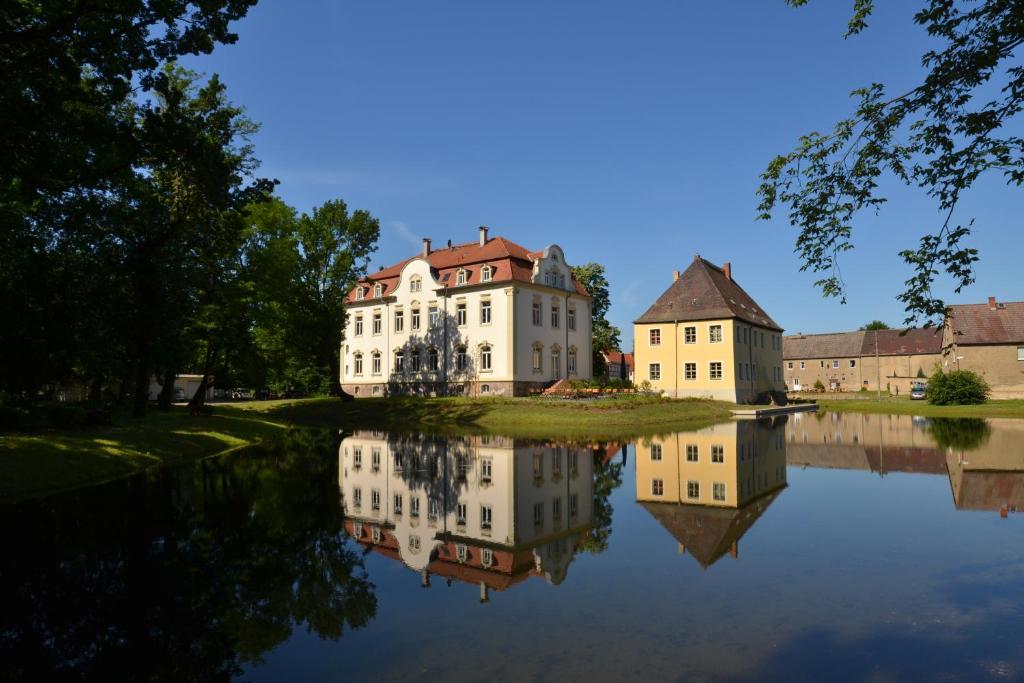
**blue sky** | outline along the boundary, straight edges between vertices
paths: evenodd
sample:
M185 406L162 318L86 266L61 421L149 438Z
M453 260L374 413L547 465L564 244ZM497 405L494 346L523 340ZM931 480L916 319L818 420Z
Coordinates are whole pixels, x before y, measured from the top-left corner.
M571 263L602 262L611 281L612 322L622 327L624 347L631 346L632 322L699 253L714 262L732 261L734 276L789 333L853 329L875 317L897 325L905 316L895 296L909 274L896 254L934 226L939 213L920 191L885 185L890 201L877 216L866 214L855 225L856 249L841 261L850 302L823 299L793 252L795 232L781 215L769 222L755 221L759 175L773 155L791 150L799 134L826 129L852 110L849 90L878 80L895 90L916 83L928 37L910 21L916 3L880 3L868 32L843 40L852 1L820 0L796 10L777 0L705 2L517 2L513 3L314 0L264 0L237 26L240 42L186 63L194 69L223 76L232 98L263 126L255 141L263 175L280 179L279 195L303 212L334 197L370 211L381 220L382 237L372 268L408 257L425 235L439 244L474 240L480 224L531 249L558 242ZM950 301L1019 300L1021 194L994 177L978 185L957 216L976 220L974 243L982 252L975 285L959 296L940 289Z

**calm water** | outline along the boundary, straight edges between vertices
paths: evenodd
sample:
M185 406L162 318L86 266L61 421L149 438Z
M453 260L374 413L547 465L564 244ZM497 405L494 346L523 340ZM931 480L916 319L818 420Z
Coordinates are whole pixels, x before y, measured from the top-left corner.
M1024 680L1024 514L1024 421L929 421L907 417L827 415L766 422L739 422L625 444L535 443L496 437L444 439L365 432L294 432L280 444L0 511L5 550L0 566L0 677L20 679L171 680L541 680L642 678L646 680Z

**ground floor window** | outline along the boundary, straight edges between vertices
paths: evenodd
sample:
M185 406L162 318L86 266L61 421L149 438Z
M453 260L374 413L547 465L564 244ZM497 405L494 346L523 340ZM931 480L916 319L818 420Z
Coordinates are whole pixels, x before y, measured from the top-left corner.
M492 369L492 348L486 345L481 347L480 351L481 359L481 370L488 371Z
M652 495L656 496L660 496L664 495L664 483L662 479L652 479L651 484L651 491Z
M713 380L721 380L723 376L722 369L722 362L711 362L709 365L709 378Z
M714 482L713 485L713 499L716 501L725 501L726 496L725 493L725 483L721 482Z
M458 347L456 354L456 367L458 371L465 371L468 366L468 358L465 347Z
M568 365L568 369L567 371L569 375L574 375L577 371L577 354L575 349L569 349L567 359Z
M684 363L684 380L697 380L697 363Z
M691 480L687 482L687 497L690 499L699 499L700 495L700 485L698 481Z
M661 379L661 370L660 363L650 363L649 366L649 380L656 381Z

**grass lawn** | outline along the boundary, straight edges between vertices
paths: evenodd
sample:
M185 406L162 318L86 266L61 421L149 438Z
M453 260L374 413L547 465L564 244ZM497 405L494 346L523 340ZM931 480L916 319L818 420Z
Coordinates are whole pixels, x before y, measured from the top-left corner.
M908 398L890 398L853 400L845 399L833 400L819 399L819 410L838 412L902 414L933 417L1024 418L1024 400L993 400L981 405L957 406L936 406L921 400L913 401Z
M618 440L648 434L694 428L730 419L730 404L710 401L672 401L655 398L623 396L596 400L568 401L532 398L396 398L366 399L345 403L335 399L283 400L216 405L212 416L192 417L183 407L164 412L154 410L143 420L117 416L113 427L0 435L0 503L8 503L114 479L156 466L184 462L252 444L292 427L316 427L340 429L372 429L456 434L492 432L514 437Z

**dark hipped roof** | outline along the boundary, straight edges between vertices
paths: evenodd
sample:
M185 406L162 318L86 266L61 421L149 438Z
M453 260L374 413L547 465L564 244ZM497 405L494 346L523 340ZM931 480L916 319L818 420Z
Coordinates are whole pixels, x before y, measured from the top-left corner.
M726 276L721 268L697 255L693 262L686 270L657 300L644 314L637 319L636 323L649 323L737 318L752 324L780 331L781 327L733 280Z
M1024 343L1024 302L1006 302L993 305L985 304L950 305L949 314L952 319L952 326L955 333L955 342L959 344L1015 344Z
M698 562L705 569L713 564L730 550L734 543L738 542L760 517L781 492L779 488L740 508L711 507L691 504L645 502L641 504Z
M783 359L829 359L858 357L862 354L865 332L861 331L787 336L783 338Z
M942 353L942 328L929 328L891 329L866 332L862 348L862 355L875 355L877 338L878 355L886 356L901 355L936 354Z

